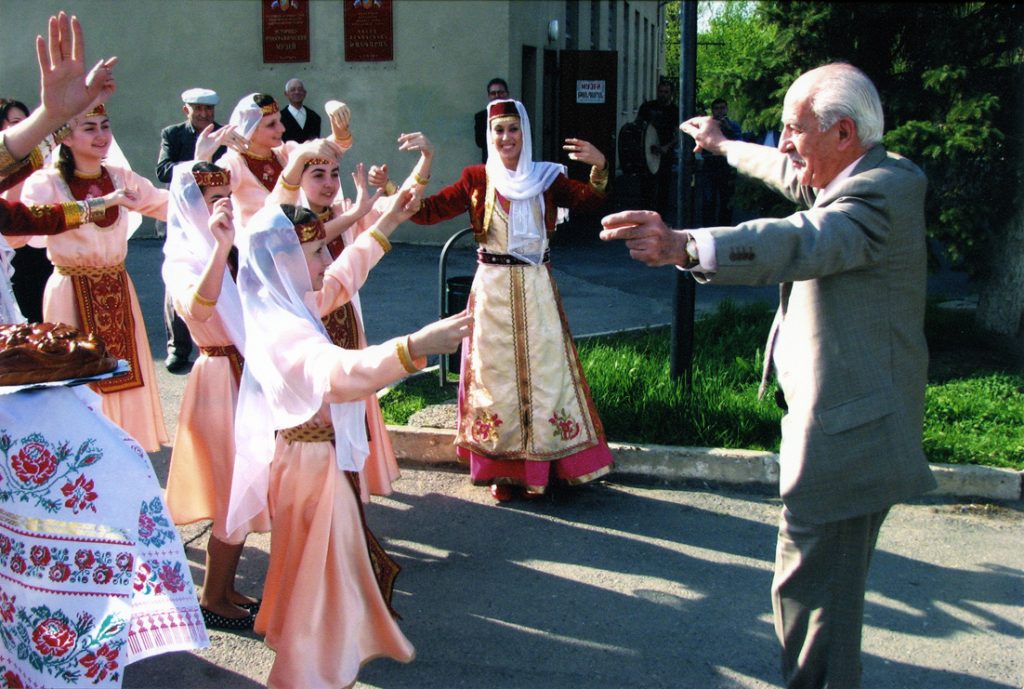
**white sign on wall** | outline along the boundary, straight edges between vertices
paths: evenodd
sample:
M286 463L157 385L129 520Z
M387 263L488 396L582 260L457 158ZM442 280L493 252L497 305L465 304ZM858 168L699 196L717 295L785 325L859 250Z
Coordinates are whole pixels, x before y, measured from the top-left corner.
M603 80L577 80L576 95L576 102L579 104L601 104L605 103L606 88L606 82Z

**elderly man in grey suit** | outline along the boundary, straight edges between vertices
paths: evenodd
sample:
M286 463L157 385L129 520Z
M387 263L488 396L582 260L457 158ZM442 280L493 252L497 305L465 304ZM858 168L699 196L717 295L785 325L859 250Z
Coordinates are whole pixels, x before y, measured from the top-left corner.
M921 444L928 354L923 331L926 285L924 201L927 180L916 165L882 148L883 114L876 88L864 74L848 64L835 63L801 74L785 95L779 149L726 139L712 118L696 117L679 126L701 149L724 156L742 173L760 180L806 209L782 219L758 219L734 226L672 231L650 211L627 211L604 217L602 239L624 239L632 257L653 266L673 264L692 272L699 282L730 284L780 284L780 304L767 344L765 377L773 363L788 409L782 421L780 492L783 500L772 589L775 629L782 648L782 669L789 689L860 687L860 650L866 577L881 525L892 505L935 487Z

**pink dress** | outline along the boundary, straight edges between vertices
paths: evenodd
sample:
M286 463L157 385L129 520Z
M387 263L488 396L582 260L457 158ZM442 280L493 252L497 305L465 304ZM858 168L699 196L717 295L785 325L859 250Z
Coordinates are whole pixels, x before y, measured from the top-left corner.
M371 561L368 539L361 513L361 502L349 476L337 467L333 440L290 440L287 431L278 432L270 480L268 502L272 520L270 561L255 630L277 654L267 682L270 689L336 689L353 684L363 663L383 655L406 663L414 658L414 649L395 623ZM333 350L342 360L335 367L344 374L331 377L342 382L330 390L320 411L299 428L311 431L332 428L328 403L370 398L378 389L407 375L397 355L395 339L386 343L359 350ZM384 252L380 244L368 234L361 234L326 271L323 288L316 293L320 314L328 314L348 302ZM302 375L323 371L304 365ZM379 563L387 557L375 552L373 560Z
M93 224L85 224L75 231L44 237L49 259L57 268L49 279L44 296L43 315L47 322L62 322L81 329L83 325L82 305L78 304L72 277L61 273L60 267L105 269L112 274L123 275L127 287L128 303L124 305L133 320L134 341L142 386L111 392L102 391L102 412L116 424L128 432L148 452L154 452L169 441L163 418L153 361L142 314L133 283L123 268L128 247L129 215L119 208L117 221L109 227L100 228ZM104 164L116 188L135 187L140 195L139 213L158 219L166 219L167 191L155 188L148 180L129 170ZM74 200L67 185L55 168L39 169L25 181L22 191L22 200L27 203L44 204Z
M225 529L235 452L234 439L234 420L241 370L236 368L241 360L216 311L205 321L197 320L189 310L194 301L187 295L175 295L175 307L186 323L201 352L189 375L181 404L167 482L166 500L175 524L185 524L208 519L213 520L213 536L225 543L242 543L249 532L265 532L270 530L269 516L266 511L229 535Z
M365 397L369 448L369 454L360 476L360 486L364 502L368 502L370 494L386 496L392 494L392 483L400 477L400 471L376 394ZM342 234L341 239L345 247L349 247L349 251L355 248L356 239L364 233L379 217L381 213L372 210ZM358 324L358 348L362 349L367 346L363 316L358 299L354 299L353 304ZM358 285L354 284L348 287L354 295L365 280L365 275ZM336 258L339 254L334 254L334 245L329 245ZM380 259L378 254L373 262Z

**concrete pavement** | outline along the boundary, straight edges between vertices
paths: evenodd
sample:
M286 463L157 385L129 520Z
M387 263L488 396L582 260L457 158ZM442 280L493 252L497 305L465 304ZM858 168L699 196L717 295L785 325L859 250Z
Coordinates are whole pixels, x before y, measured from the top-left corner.
M758 481L741 490L719 483L728 478L668 476L644 468L571 493L527 504L499 508L453 464L425 464L431 453L411 448L395 495L368 507L370 525L403 567L394 601L419 656L409 667L381 659L366 666L357 687L386 689L651 688L698 689L775 687L778 675L769 593L779 499ZM1020 689L1024 684L1024 549L1020 548L1024 511L1019 501L979 505L931 497L894 509L883 531L869 586L865 640L865 687ZM573 331L580 335L670 321L673 269L650 270L630 261L621 247L592 243L556 249L553 265ZM247 689L262 686L274 656L255 635L212 632L212 647L194 654L168 654L127 667L124 687ZM371 342L407 332L436 317L438 248L399 244L376 269L361 294ZM168 423L172 431L185 378L164 371L159 241L133 240L127 263L143 302ZM251 537L240 568L243 590L257 594L265 574L269 541L265 534ZM709 308L719 298L774 300L775 290L698 289L698 309ZM195 579L200 581L207 530L203 524L182 528ZM451 443L439 431L423 431L442 458ZM169 449L152 456L159 475L165 478ZM468 249L450 273L473 272Z

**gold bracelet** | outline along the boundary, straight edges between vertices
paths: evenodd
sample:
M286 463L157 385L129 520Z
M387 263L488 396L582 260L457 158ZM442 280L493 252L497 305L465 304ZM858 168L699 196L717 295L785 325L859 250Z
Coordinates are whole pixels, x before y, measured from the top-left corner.
M416 183L424 187L429 184L430 178L429 176L425 178L419 175L419 174L415 172L413 173Z
M198 289L193 292L193 298L199 305L209 307L215 307L217 303L218 299L209 299L204 297L198 293Z
M396 340L396 353L406 372L410 374L415 373L419 370L414 363L409 351L407 342L408 340L408 335L404 338Z
M284 190L291 192L299 191L301 185L294 185L287 182L282 175L279 177L278 182Z
M386 196L391 196L395 194L398 189L396 185L389 179L383 188L384 194Z
M599 170L596 166L592 166L590 174L591 179L598 180L604 180L608 179L609 173L608 169Z
M376 228L372 228L369 232L369 234L381 247L385 254L391 250L392 246L388 238Z
M333 134L332 137L335 141L335 142L344 147L346 146L351 146L353 139L351 132L350 131L347 137L340 138Z

